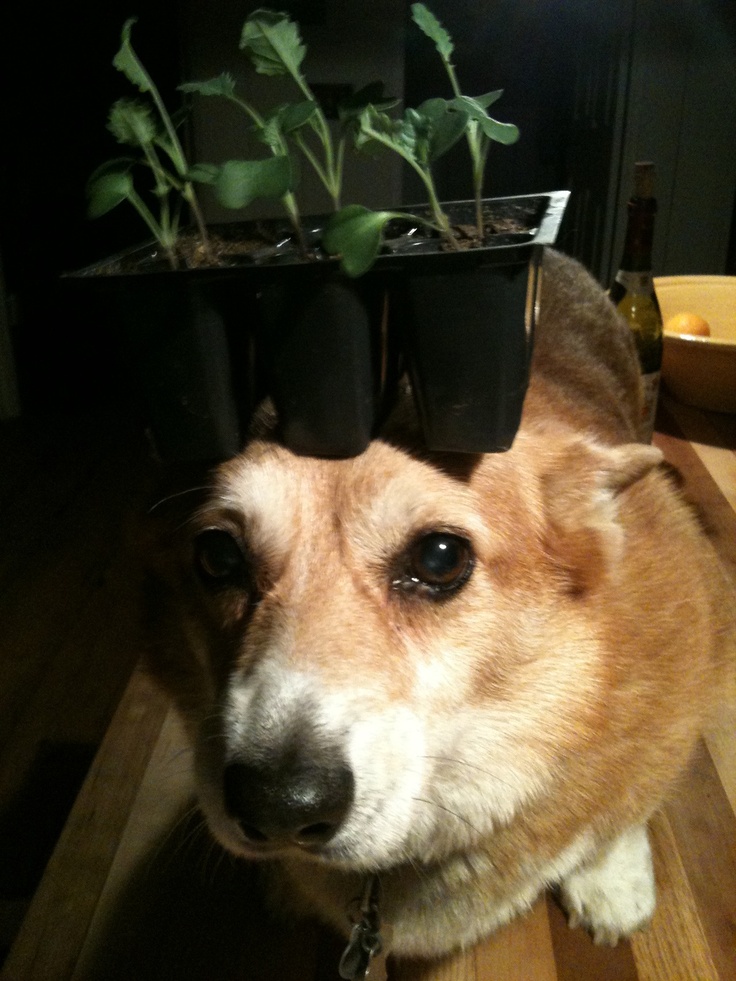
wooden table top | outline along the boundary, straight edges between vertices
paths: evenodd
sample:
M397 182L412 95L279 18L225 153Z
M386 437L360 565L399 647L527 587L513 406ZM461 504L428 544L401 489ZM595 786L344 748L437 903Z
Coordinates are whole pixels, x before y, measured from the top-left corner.
M190 760L181 729L166 700L140 669L133 675L0 976L3 981L195 981L335 981L342 942L308 924L273 922L260 909L248 865L231 859L212 843L193 805ZM736 703L726 705L720 718L704 736L686 781L651 826L659 899L651 928L613 949L596 947L582 930L571 930L551 897L540 899L530 912L467 953L433 963L391 963L387 966L390 981L697 981L732 981L736 976ZM702 413L662 398L655 441L685 477L687 491L701 505L736 594L736 417Z

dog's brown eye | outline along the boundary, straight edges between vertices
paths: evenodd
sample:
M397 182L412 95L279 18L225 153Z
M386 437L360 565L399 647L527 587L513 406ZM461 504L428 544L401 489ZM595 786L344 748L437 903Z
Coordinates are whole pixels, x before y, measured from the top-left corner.
M246 573L246 560L239 544L232 535L222 529L207 529L198 535L194 544L194 560L197 571L204 580L223 585L243 579Z
M402 579L397 581L395 585L406 587L425 587L430 593L439 594L457 590L470 578L474 564L474 558L470 542L461 536L447 532L432 532L417 539L409 549L407 566Z

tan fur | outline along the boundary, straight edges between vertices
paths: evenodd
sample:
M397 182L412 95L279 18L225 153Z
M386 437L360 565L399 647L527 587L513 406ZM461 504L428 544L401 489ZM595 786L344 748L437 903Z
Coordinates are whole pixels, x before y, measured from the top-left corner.
M383 913L394 929L396 954L432 956L473 942L530 904L544 887L558 885L572 918L609 943L641 926L653 908L647 845L641 828L686 766L702 724L731 667L722 580L716 558L654 449L633 442L640 407L637 370L629 334L596 284L578 264L550 252L545 260L541 319L522 427L510 452L480 458L436 457L421 452L406 405L361 457L337 461L294 457L266 432L219 472L205 505L158 550L151 579L152 668L169 688L187 720L195 748L202 804L216 837L238 854L268 857L281 878L282 896L346 931L351 902L372 870L381 876ZM318 742L341 746L356 774L355 801L333 848L268 850L248 846L223 806L222 765L242 752L259 754L278 744L279 732L306 723ZM395 586L397 563L417 534L434 530L460 533L471 542L476 563L466 585L439 601ZM193 537L212 526L231 531L248 548L257 585L255 603L244 590L206 591L191 571Z

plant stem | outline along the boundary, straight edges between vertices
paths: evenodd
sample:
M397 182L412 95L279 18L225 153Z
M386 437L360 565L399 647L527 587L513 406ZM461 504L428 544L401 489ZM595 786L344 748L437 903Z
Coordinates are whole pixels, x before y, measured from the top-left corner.
M170 251L176 236L172 232L170 216L168 195L173 185L169 176L163 167L152 144L143 142L141 145L148 165L153 173L155 182L154 194L160 199L160 221L156 223L157 231L157 239L164 248Z
M366 132L368 136L400 155L415 171L419 176L424 184L428 194L429 203L439 231L451 249L458 251L459 246L438 198L430 169L419 164L413 156L385 138L379 131L369 127Z
M248 115L258 128L262 130L264 128L265 124L263 119L257 111L245 101L234 95L228 95L225 97L237 105Z
M175 128L169 114L157 88L149 74L138 60L138 66L145 76L148 87L149 93L157 109L169 139L170 146L167 152L179 176L185 180L188 168L186 158ZM185 181L182 193L191 209L205 252L209 254L209 241L204 221L191 183Z
M191 182L186 182L183 187L182 191L182 195L189 205L197 227L205 252L209 253L209 240L203 216L195 193Z
M323 168L313 151L305 142L300 133L293 136L296 144L307 159L317 175L330 196L335 210L339 210L340 205L339 194L339 188L336 193L334 182L331 178L329 171Z
M345 137L343 136L339 141L337 155L337 173L339 174L338 197L336 206L336 210L339 210L340 204L340 197L344 167Z
M322 145L325 156L325 162L323 166L299 133L294 134L294 141L307 159L329 195L335 211L340 211L340 199L342 180L342 165L336 166L329 126L318 104L314 116L310 121L310 125ZM306 86L300 86L311 102L315 102L315 98Z
M482 202L482 188L488 152L490 147L490 142L477 135L479 127L475 121L476 133L474 137L478 151L477 157L471 152L473 159L473 180L476 216L476 227L479 243L483 243L485 233ZM470 144L470 131L467 138Z
M342 176L341 167L336 162L329 125L319 105L316 112L316 122L313 127L324 147L325 155L325 167L327 175L327 181L326 186L335 210L339 210L340 206Z
M296 199L293 192L288 191L282 198L282 202L286 210L297 237L298 247L303 258L307 253L307 248L301 224L300 214Z
M167 189L160 197L160 224L163 231L164 242L168 243L172 243L172 227L170 215L169 198L169 193Z
M425 171L416 164L415 169L423 179L429 196L429 203L441 233L446 242L453 250L458 251L459 247L446 215L442 209L435 189L433 180L429 171Z
M446 56L441 55L444 64L455 96L459 98L462 94L455 72L454 66Z
M295 194L291 190L282 196L281 200L296 234L299 249L302 255L306 255L307 249L301 224L300 212ZM262 132L265 128L265 123L262 116L249 104L235 95L228 96L228 98L241 108ZM289 149L281 133L278 131L278 146L268 144L275 155L278 148L284 156L290 156Z
M129 200L151 232L163 249L166 255L170 265L173 270L178 269L178 263L169 237L166 231L156 220L152 213L143 200L132 187L128 197Z
M483 140L478 123L474 120L469 120L466 136L472 162L473 186L474 191L476 224L476 229L479 241L483 241L484 235L482 203L482 187L487 151L483 153ZM441 53L441 58L447 72L454 95L459 98L462 94L453 64L446 55Z
M340 210L340 205L342 178L342 155L338 154L338 161L336 165L332 137L329 126L321 107L303 76L289 64L288 67L289 72L305 98L316 106L315 114L310 120L310 124L323 147L325 158L325 167L319 166L313 153L309 152L303 140L297 139L298 144L315 170L331 198L335 211Z

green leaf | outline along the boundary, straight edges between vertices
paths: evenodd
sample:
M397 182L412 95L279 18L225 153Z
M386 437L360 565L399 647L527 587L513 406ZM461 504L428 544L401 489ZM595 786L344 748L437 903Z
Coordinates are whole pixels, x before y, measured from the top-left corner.
M384 82L376 81L365 86L341 101L338 107L338 116L343 123L356 121L366 107L371 104L377 111L382 112L397 105L400 99L384 94Z
M504 89L498 89L480 96L474 97L471 101L475 102L485 109L500 99L503 94ZM468 97L460 97L463 98L470 98Z
M235 92L235 82L233 76L228 73L222 73L221 75L214 78L199 82L190 82L184 83L178 86L178 90L187 93L193 93L205 96L220 96L229 98L234 96Z
M159 146L169 157L173 161L175 160L176 148L172 142L172 141L167 133L162 132L157 135L155 142L157 146Z
M383 233L386 226L391 219L397 216L395 212L381 211L376 213L358 204L345 207L332 216L325 227L322 239L322 245L329 254L341 256L341 268L348 275L352 277L360 276L372 266L380 251L383 241Z
M466 112L469 117L477 123L485 136L490 140L504 144L509 145L517 141L520 135L518 128L513 124L499 122L488 115L481 100L483 97L476 99L464 96L460 96L449 103L451 106L455 106L459 109Z
M316 102L310 100L306 100L300 103L284 105L277 110L277 114L280 128L282 133L288 134L300 128L308 122L318 110L318 106Z
M214 185L221 167L215 164L199 163L191 167L188 172L184 175L186 180L210 185Z
M442 98L431 98L420 104L416 109L412 110L413 113L429 121L432 125L439 120L448 112L449 102Z
M138 87L140 91L147 92L152 90L152 81L132 48L130 37L132 27L137 21L137 17L131 17L125 23L122 29L121 40L121 46L113 60L113 66L124 74L132 84Z
M282 155L263 160L231 160L224 163L219 169L214 181L215 192L220 203L226 207L236 209L243 208L259 197L281 197L292 189L292 171L289 156Z
M500 122L490 117L479 124L485 136L489 139L504 145L510 145L518 141L520 134L518 127L514 124Z
M139 162L135 157L124 156L111 159L98 166L88 179L88 185L99 177L112 172L120 172L129 170Z
M88 181L86 189L87 201L87 216L92 219L106 214L123 201L128 199L133 191L133 181L129 171L129 162L123 161L111 161L98 168Z
M401 120L393 120L385 114L379 112L370 104L359 117L359 127L355 143L359 149L377 142L412 160L426 171L430 163L449 150L466 131L469 115L444 99L430 99L416 109L407 108Z
M429 160L434 161L448 151L466 132L468 117L458 112L449 112L434 123L432 130L429 148Z
M263 9L259 9L249 16L244 24L239 45L241 50L247 51L257 72L268 75L279 75L290 74L296 78L307 49L301 42L298 26L285 14Z
M279 154L284 152L284 134L282 133L278 110L276 110L265 119L261 127L255 127L257 133L258 139L269 147L274 154Z
M110 110L108 121L108 128L120 143L142 147L152 144L159 135L157 124L152 114L150 106L137 100L129 99L120 99L114 103Z
M277 155L283 155L286 151L286 135L294 132L308 122L317 110L317 104L309 99L304 102L279 106L267 115L260 126L256 127L259 139L268 146Z
M414 158L416 154L416 129L411 118L412 112L421 123L420 117L410 109L406 110L404 118L400 120L393 120L386 114L378 111L373 105L369 105L363 111L358 120L358 128L355 139L355 145L359 150L372 145L386 145L397 153Z
M430 10L423 3L415 3L411 5L412 18L419 28L434 42L439 53L443 59L448 60L453 53L454 45L449 34Z
M421 104L415 112L428 124L428 135L427 158L428 162L435 160L446 152L462 137L466 130L469 116L467 112L458 108L454 108L450 102L442 99L431 99Z

